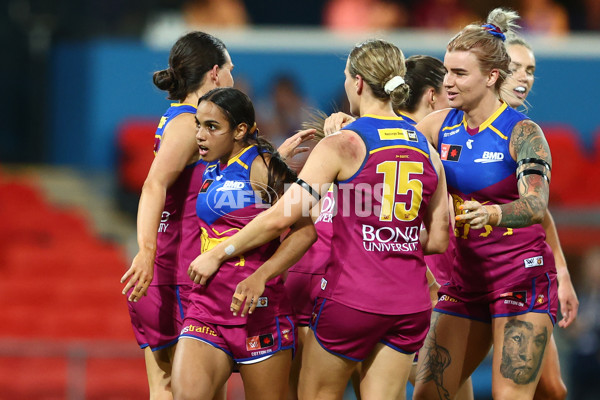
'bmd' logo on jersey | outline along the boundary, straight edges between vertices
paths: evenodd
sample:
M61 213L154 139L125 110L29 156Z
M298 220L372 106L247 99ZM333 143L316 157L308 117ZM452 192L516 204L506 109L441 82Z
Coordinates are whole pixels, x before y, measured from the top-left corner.
M474 160L474 162L479 163L485 163L498 162L503 161L505 155L501 152L494 152L484 151L482 157Z

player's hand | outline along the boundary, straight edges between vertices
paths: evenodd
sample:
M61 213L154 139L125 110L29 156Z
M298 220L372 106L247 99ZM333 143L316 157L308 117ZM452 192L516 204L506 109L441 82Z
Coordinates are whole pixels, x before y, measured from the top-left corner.
M242 281L238 284L232 298L230 309L235 317L241 308L241 318L248 314L252 314L256 308L259 300L265 289L265 281L255 273L254 273Z
M558 275L558 296L562 317L558 324L562 328L566 328L574 322L577 317L578 312L579 302L568 272L565 267L564 272L560 271Z
M461 221L466 224L470 224L472 229L480 229L489 224L490 218L490 213L488 209L489 206L484 206L480 203L476 201L465 201L459 208L463 212L455 217L456 221Z
M122 283L128 281L122 291L122 295L127 295L131 288L133 288L128 298L128 301L136 302L147 294L147 290L153 279L154 265L154 261L155 257L153 252L148 251L139 251L134 258L130 267L122 277L120 281Z
M323 130L325 136L330 135L334 133L339 131L348 124L354 121L356 119L351 116L342 112L332 113L328 118L325 119Z
M297 147L302 143L314 138L316 131L315 129L308 129L299 131L295 134L287 139L281 144L277 150L283 159L288 159L293 157L298 154L309 151L309 147Z
M188 269L188 275L192 281L203 286L205 285L212 275L216 273L220 267L221 263L214 255L213 257L214 251L208 251L201 254L195 259L191 263Z

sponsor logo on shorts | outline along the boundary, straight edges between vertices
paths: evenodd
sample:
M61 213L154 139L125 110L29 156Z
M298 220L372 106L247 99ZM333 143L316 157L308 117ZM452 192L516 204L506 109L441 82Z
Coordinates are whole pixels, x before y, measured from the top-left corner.
M509 297L523 302L527 302L527 291L516 291L514 292L508 292L500 294L500 298L505 298Z
M321 280L321 290L325 290L325 289L327 285L327 280L323 278Z
M272 347L274 343L273 335L271 333L258 336L248 337L246 340L246 347L247 351L251 351L256 350Z
M289 340L289 336L290 330L288 329L286 329L282 331L282 336L283 336L285 340Z
M460 301L452 297L445 294L440 297L438 302L446 301L455 303L459 303Z
M529 268L543 266L544 264L543 260L543 256L535 256L537 257L532 257L524 260L524 264L525 268Z
M198 333L206 335L214 336L218 336L218 335L215 331L210 328L206 326L195 326L190 324L190 325L185 327L182 329L180 334L193 333Z
M258 308L261 307L267 307L268 305L268 297L259 297L257 303L256 307Z
M500 294L500 298L507 298L504 300L504 304L515 305L513 306L524 307L527 300L527 291L517 291L513 292L508 292Z

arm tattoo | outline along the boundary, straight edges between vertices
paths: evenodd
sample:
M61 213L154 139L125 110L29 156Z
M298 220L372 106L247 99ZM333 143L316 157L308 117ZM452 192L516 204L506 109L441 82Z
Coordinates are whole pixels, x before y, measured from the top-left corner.
M542 221L548 203L549 185L542 175L530 174L524 176L517 182L520 198L510 203L500 205L503 214L500 226L515 228L529 226ZM525 120L518 123L513 130L511 137L511 144L515 151L517 157L517 161L529 158L544 160L551 166L552 161L548 145L539 126L531 121ZM517 169L516 174L526 169L536 169L550 176L550 171L542 165L535 163L524 163Z
M443 386L443 376L444 372L451 362L451 357L449 351L445 348L437 344L436 338L437 332L436 330L439 317L439 313L434 313L432 318L430 331L422 348L419 352L419 357L424 357L424 361L420 367L416 374L416 381L428 382L433 381L436 386L438 394L438 399L447 400L451 399L449 391Z
M535 381L540 369L548 339L548 331L546 327L542 325L535 325L531 322L514 319L508 321L504 328L504 336L502 352L502 359L500 367L500 371L503 377L511 380L518 385L525 385Z

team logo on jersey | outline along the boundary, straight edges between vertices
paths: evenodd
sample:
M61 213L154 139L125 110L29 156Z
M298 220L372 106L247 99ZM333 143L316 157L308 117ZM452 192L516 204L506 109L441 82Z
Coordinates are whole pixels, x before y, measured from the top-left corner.
M524 264L525 268L529 268L543 266L544 264L543 260L543 256L535 256L537 257L532 257L524 260Z
M466 143L467 148L471 150L472 148L473 139L468 139Z
M441 151L440 156L442 160L449 161L459 161L460 155L462 150L462 146L460 145L441 144Z
M200 190L200 193L204 193L208 191L208 189L210 186L214 181L213 179L208 179L203 182L203 183Z
M409 141L418 142L418 138L416 132L412 130L408 130L399 128L387 128L385 129L378 129L378 133L381 140L395 140L399 139Z
M486 163L499 162L503 161L504 157L504 153L500 152L494 152L484 151L482 157L474 160L474 162L479 163Z

